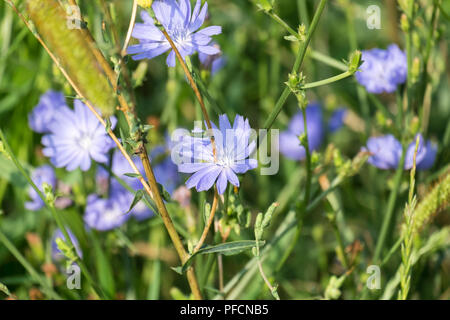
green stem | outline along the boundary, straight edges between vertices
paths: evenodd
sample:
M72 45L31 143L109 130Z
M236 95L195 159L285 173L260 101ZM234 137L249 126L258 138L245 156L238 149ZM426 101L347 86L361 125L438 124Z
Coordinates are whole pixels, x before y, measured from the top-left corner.
M420 121L423 135L424 133L425 135L428 128L429 116L426 115L429 114L430 104L424 105L427 98L426 91L427 93L427 86L432 86L428 82L428 65L430 57L432 46L434 44L435 32L438 26L438 22L437 24L439 10L438 9L440 0L435 0L434 3L431 20L430 23L430 27L425 50L423 61L423 70L422 75L420 92L418 96L423 98L422 103L423 109L420 115Z
M357 94L360 106L361 106L361 112L363 116L365 123L365 132L366 138L370 136L371 128L371 121L369 104L367 98L367 94L365 90L361 85L357 85ZM354 23L355 18L353 4L349 2L346 7L347 32L348 36L349 45L352 51L357 50L358 44L357 42L356 27Z
M342 262L344 267L348 270L350 265L345 250L345 248L339 228L334 216L334 218L332 222L331 220L332 227L336 237L336 239L338 243L338 247L340 252L340 256L342 257Z
M206 85L201 78L199 71L194 67L192 67L192 72L193 78L197 85L200 91L205 97L209 104L214 108L216 113L219 114L223 114L227 112L225 111L223 107L219 105L215 99L211 96L206 86Z
M58 214L53 204L48 201L41 191L36 185L33 181L30 176L17 159L11 149L1 128L0 129L0 139L2 140L6 152L16 167L36 192L45 204L50 211L57 224L59 228L63 233L65 242L69 245L72 251L76 257L76 260L88 282L91 286L96 295L100 297L95 288L94 283L90 274L83 262L78 255L75 249L75 247L69 235L61 218Z
M306 2L308 0L297 0L297 4L299 13L299 18L300 18L302 23L308 28L309 26L309 17Z
M291 254L295 248L297 243L298 242L302 232L303 226L303 221L299 215L297 213L297 217L296 232L292 240L289 245L289 246L280 260L278 264L275 269L275 273L278 273L282 268Z
M394 181L394 185L389 197L387 209L378 238L375 250L373 261L374 263L378 262L385 245L388 232L390 228L391 223L395 207L396 201L398 195L404 169L405 158L406 150L405 146L403 146L402 156L395 174Z
M404 121L403 102L402 93L401 95L401 90L397 90L396 92L397 106L397 117L396 121L398 130L401 132L403 127Z
M385 257L382 261L380 266L384 266L390 259L393 255L400 247L403 241L403 237L400 237L397 241L391 248Z
M325 64L340 70L343 71L347 71L348 68L347 65L331 57L319 52L314 50L310 50L311 59L312 58ZM277 15L271 12L264 12L272 18L282 26L292 35L298 38L299 34ZM298 0L299 4L303 7L299 10L306 12L307 17L307 12L305 7L306 7L305 0ZM308 18L303 17L302 20L308 20ZM308 27L307 21L304 25Z
M306 181L304 198L302 207L305 208L307 207L309 201L310 195L311 184L312 176L311 159L311 155L309 147L308 132L306 114L306 106L301 106L303 118L304 133L305 135L304 145L306 156Z
M314 15L313 20L307 34L305 41L301 47L298 53L291 73L297 72L302 65L305 55L313 34L316 29L322 13L328 0L321 0L316 11ZM264 124L264 129L269 130L278 116L291 92L290 88L286 87L282 93L275 106L273 110Z
M348 66L344 63L337 60L329 56L314 50L310 50L310 55L313 59L323 63L327 65L342 71L346 71L348 70Z
M439 2L438 7L440 10L440 11L445 18L449 21L450 21L450 15L445 12L444 7L443 9L441 2L440 4Z
M412 82L412 65L413 61L412 42L412 30L414 18L414 9L415 3L410 3L407 14L408 24L409 24L408 31L406 37L407 64L407 92L408 110L411 111L413 101L412 90L413 83Z
M299 38L299 33L298 33L292 28L282 19L275 13L271 10L269 11L263 11L268 15L285 29L292 35L296 37L297 38Z
M306 90L304 89L309 89L317 87L322 86L336 82L349 77L353 75L354 73L350 71L346 71L338 75L322 80L306 84L301 87L301 89Z
M305 167L306 165L306 180L304 197L300 207L297 211L296 215L297 223L297 227L296 234L288 249L281 260L276 269L278 271L280 270L295 248L299 239L303 225L303 220L301 215L305 210L309 202L311 185L312 178L311 157L309 146L308 132L307 125L306 110L306 106L301 106L302 116L303 116L304 138L304 145L306 156Z

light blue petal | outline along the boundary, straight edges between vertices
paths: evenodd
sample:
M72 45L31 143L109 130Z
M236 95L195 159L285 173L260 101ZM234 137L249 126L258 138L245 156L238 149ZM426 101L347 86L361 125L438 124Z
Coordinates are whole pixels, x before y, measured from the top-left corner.
M222 171L219 176L217 180L217 190L220 195L224 193L226 189L227 185L228 184L226 175L225 170L222 170Z

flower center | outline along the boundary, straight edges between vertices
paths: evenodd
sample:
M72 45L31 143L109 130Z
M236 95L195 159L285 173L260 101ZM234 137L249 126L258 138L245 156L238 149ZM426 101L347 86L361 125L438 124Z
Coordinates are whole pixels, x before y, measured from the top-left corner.
M79 138L77 142L80 148L81 148L84 150L89 150L91 147L93 140L91 136L87 133L82 133L81 137Z
M172 30L171 31L171 37L174 42L178 45L183 45L186 41L190 40L190 34L186 28L182 27L177 27Z
M225 154L220 156L219 156L217 160L217 164L224 167L231 167L234 163L234 159L231 157Z

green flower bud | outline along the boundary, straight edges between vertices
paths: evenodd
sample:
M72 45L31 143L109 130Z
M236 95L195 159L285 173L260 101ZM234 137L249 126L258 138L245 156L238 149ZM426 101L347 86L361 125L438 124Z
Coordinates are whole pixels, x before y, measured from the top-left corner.
M409 22L407 17L406 14L402 14L400 24L402 31L406 32L405 33L409 31Z
M416 58L414 58L411 70L412 82L412 83L416 83L418 80L420 73L420 64L421 66L420 60L417 56Z
M274 0L255 0L256 4L257 7L262 10L268 12L272 10L273 10L273 4Z
M349 67L348 65L349 70L352 74L356 72L359 68L362 62L361 60L362 54L362 52L358 50L351 54L349 61Z
M411 136L414 136L419 132L420 128L420 121L418 117L416 116L414 116L411 120L410 124L409 129Z
M47 183L44 182L42 186L44 195L46 199L46 202L53 206L54 204L55 198L55 194L54 196L52 186Z

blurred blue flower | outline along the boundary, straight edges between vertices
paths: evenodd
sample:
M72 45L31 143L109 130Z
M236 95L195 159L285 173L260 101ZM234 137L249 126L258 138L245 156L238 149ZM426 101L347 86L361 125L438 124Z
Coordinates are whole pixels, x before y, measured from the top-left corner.
M101 198L97 195L93 194L88 196L83 220L89 228L95 229L101 231L108 231L121 226L128 220L131 215L127 213L129 209L128 199L123 192L116 192L112 191L109 198Z
M304 133L304 125L302 112L300 110L292 119L288 126L288 129L280 133L280 141L279 148L281 153L288 158L295 160L303 160L306 156L305 148L300 143L299 136ZM309 147L310 151L317 150L320 146L324 137L324 132L321 106L317 103L311 103L306 108L306 115Z
M407 61L406 54L395 44L391 44L386 51L378 48L361 52L363 62L360 68L360 71L356 72L355 76L357 80L361 85L365 86L367 91L371 93L379 94L384 92L391 93L396 90L398 85L404 83L407 77Z
M29 115L28 118L29 125L32 130L39 133L45 133L49 131L49 126L52 121L56 111L62 107L66 107L66 103L64 95L62 93L51 90L41 95L38 105L34 107L34 108Z
M79 100L75 100L74 105L74 111L65 106L61 108L54 114L54 120L49 126L49 134L42 137L42 143L45 147L43 150L44 155L51 158L51 162L58 168L65 167L68 171L72 171L79 167L83 171L87 171L91 165L91 159L101 163L106 163L108 160L107 152L114 146L114 142L107 134L105 129L95 116L91 113L86 105ZM114 128L117 121L115 117L111 117L112 128Z
M210 70L212 75L216 73L225 66L226 62L225 58L221 52L217 54L213 55L206 54L201 52L199 52L199 59L201 64L204 69ZM218 49L220 50L220 46L217 43L213 42L212 45Z
M107 193L109 189L110 195L119 195L124 205L125 212L129 210L134 198L134 194L129 191L114 178L109 179L109 173L102 167L98 167L97 174L97 183L100 187L102 193ZM135 173L128 162L119 151L115 151L112 158L111 171L118 177L135 191L142 189L142 186L139 179L131 177L125 176L126 173ZM141 220L153 216L153 211L148 208L143 201L138 202L129 214L139 220ZM132 157L133 161L137 167L141 175L145 176L143 166L137 157ZM110 184L108 190L108 182Z
M386 170L397 168L402 154L402 148L401 143L391 134L383 136L369 138L367 142L367 147L363 147L362 150L365 151L370 152L371 155L367 162L378 168ZM415 140L409 144L406 151L404 169L407 170L411 169L413 165L413 160L415 149ZM416 159L417 168L425 157L427 153L427 149L424 143L424 138L420 134L419 144Z
M59 249L55 240L59 238L66 242L66 239L63 233L60 229L56 229L54 233L53 234L51 244L52 251L51 252L53 261L58 262L62 261L64 259L64 255ZM76 253L81 259L83 255L78 240L75 236L71 231L70 229L66 228L66 230L74 246Z
M344 124L344 120L346 116L348 111L347 108L338 108L338 109L334 111L330 118L328 122L328 131L331 133L338 131Z
M150 154L153 164L153 169L155 177L157 182L164 186L164 187L171 195L179 183L180 181L180 177L177 166L173 162L170 157L170 150L165 145L161 145L155 147Z
M162 24L173 41L183 58L191 55L198 51L208 55L217 55L220 51L209 43L212 41L211 36L220 34L222 30L220 26L211 26L197 31L203 24L207 14L208 5L205 1L204 5L201 9L201 0L197 1L191 16L191 7L190 0L158 0L153 2L152 7L155 13L157 20ZM169 43L163 34L146 11L141 11L141 17L144 23L136 23L132 35L141 42L137 45L128 46L128 54L137 54L131 57L135 60L151 59L171 49L171 51L167 58L167 65L171 67L175 67L176 61L176 56Z
M367 144L367 148L363 148L363 150L372 153L367 162L378 168L387 170L388 169L394 169L397 167L400 160L402 149L401 143L392 135L387 135L383 136L377 137L372 137L368 139Z
M194 173L188 180L185 185L189 188L196 187L197 191L202 191L209 190L217 180L217 188L219 195L225 192L228 182L237 187L240 185L239 180L236 174L242 174L257 167L257 160L249 158L256 147L256 142L251 140L252 130L247 119L237 114L232 128L227 116L224 114L219 116L219 123L220 131L214 124L213 133L215 140L216 153L214 156L212 143L208 140L192 138L191 143L191 147L180 151L183 155L185 162L178 164L178 168L179 172L188 173Z
M426 144L426 150L425 155L421 162L417 164L417 169L420 170L427 170L433 167L434 163L436 159L437 151L437 145L428 140Z
M55 173L53 169L50 165L44 165L37 168L32 172L31 177L32 180L36 185L40 191L44 191L42 186L44 182L55 188L56 184L56 177ZM31 199L32 200L25 203L25 208L29 210L35 211L41 209L45 205L43 201L39 196L37 192L30 186L28 190L28 194Z
M416 137L408 146L406 151L404 169L407 170L411 169L413 166L415 149L416 145ZM420 134L417 136L419 137L419 141L416 158L416 167L422 162L426 155L426 145L425 145L423 136Z
M123 174L130 173L134 173L134 172L130 165L123 155L119 151L115 151L112 157L111 171L131 187L135 190L141 189L142 187L140 181L136 178L126 176ZM107 185L109 178L109 172L99 165L97 172L97 183L101 186L105 186L100 188L105 190L109 187ZM126 190L117 180L112 178L110 182L111 182L111 187L116 190ZM132 159L142 175L144 175L144 170L142 164L137 157L132 157Z

